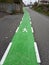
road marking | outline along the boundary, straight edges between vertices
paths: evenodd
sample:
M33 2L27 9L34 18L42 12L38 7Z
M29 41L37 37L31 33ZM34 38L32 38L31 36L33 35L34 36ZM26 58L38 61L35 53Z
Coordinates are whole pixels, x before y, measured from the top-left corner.
M38 43L34 42L34 46L36 55L37 61L39 63L41 63L41 61L38 49L37 44Z
M22 22L21 20L20 25Z
M23 21L23 18L22 19Z
M32 24L31 20L30 23L31 24Z
M19 26L16 31L17 33L19 29Z
M12 44L12 42L10 43L9 44L2 58L0 62L0 65L4 65L3 64L7 56Z
M24 27L23 32L27 32L27 29L25 28Z
M22 21L24 17L24 16L23 14Z
M27 28L25 28L22 30L23 32L29 32L27 31ZM34 32L32 27L30 26L31 28L29 28L29 26L28 26L29 29L32 29L32 32ZM19 29L19 27L17 28L16 32L18 32ZM30 41L30 37L28 37L29 39L28 39L28 42ZM23 44L22 44L22 48L20 49L20 52L23 47ZM33 58L36 55L33 53ZM35 63L31 61L32 64ZM18 50L20 47L18 46ZM27 48L25 47L28 50L28 45ZM11 51L15 51L16 49ZM13 63L17 63L14 61ZM30 30L30 33L31 33L31 30ZM17 40L14 41L17 42ZM22 43L25 41L22 41ZM21 58L21 55L20 55L20 58ZM15 58L15 61L17 57ZM8 65L8 62L7 61L5 63L7 62ZM37 62L35 61L36 64ZM20 41L18 43L20 43ZM23 28L23 25L22 25ZM27 40L27 37L26 40ZM27 41L26 41L27 44ZM34 46L34 43L33 43ZM20 34L20 35L22 35ZM31 38L33 38L31 37ZM23 40L21 39L21 40ZM31 49L29 48L29 49ZM29 52L29 53L31 53ZM36 58L34 60L36 59ZM24 61L23 59L22 59ZM26 60L27 61L27 59ZM4 63L4 62L2 61ZM11 61L9 63L11 62ZM20 62L18 61L18 62ZM30 23L29 23L30 24ZM21 29L20 29L21 30ZM19 33L18 33L19 34ZM29 34L28 34L29 35ZM19 36L19 35L18 35ZM12 45L12 44L11 44ZM13 47L14 48L14 47ZM37 48L36 49L37 49ZM26 53L27 54L27 53ZM26 55L27 56L27 55ZM10 57L10 56L9 57ZM19 58L19 57L18 57ZM29 57L28 58L29 58ZM12 58L11 58L12 59ZM8 60L9 60L9 59ZM30 60L30 59L29 60Z
M32 27L31 28L33 34L34 32L34 31Z

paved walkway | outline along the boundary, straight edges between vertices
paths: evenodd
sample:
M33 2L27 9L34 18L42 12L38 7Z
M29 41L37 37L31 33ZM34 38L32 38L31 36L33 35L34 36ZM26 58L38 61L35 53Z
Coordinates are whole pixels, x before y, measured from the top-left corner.
M5 17L3 16L9 15L7 13L3 12L0 11L0 18Z
M11 40L12 39L16 29L18 26L22 18L22 17L21 13L20 15L8 15L2 18L0 18L0 61L5 51Z
M41 60L41 65L49 65L49 18L47 18L47 17L40 14L36 12L31 10L32 9L27 8L28 12L30 13L32 25L34 29L35 33L34 31L35 35L34 33L35 37L36 42L37 41L39 49Z
M7 48L7 49L1 61L1 64L6 65L39 65L39 60L40 62L39 57L37 61L37 57L40 56L36 53L38 53L37 50L37 45L35 48L35 42L33 33L34 33L30 23L30 18L29 14L24 7L24 15L21 22L20 23L19 27L17 29L13 38L11 42Z

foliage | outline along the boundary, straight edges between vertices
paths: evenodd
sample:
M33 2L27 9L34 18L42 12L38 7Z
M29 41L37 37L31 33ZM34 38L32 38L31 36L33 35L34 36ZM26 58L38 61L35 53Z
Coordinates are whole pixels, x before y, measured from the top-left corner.
M0 0L0 2L4 3L2 2L14 3L12 2L16 3L19 3L23 1L21 0Z
M35 1L33 6L35 6L35 7L39 4L36 2Z
M41 4L37 6L36 4L36 7L34 3L33 8L34 10L38 12L42 13L49 16L49 4Z
M0 0L0 2L4 3L5 2L7 1L5 0Z

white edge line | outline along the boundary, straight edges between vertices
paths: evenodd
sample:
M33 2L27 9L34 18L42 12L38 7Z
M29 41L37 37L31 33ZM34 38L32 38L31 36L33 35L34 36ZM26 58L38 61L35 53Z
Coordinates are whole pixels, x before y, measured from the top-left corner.
M23 21L23 18L22 19Z
M20 23L21 24L24 17L24 14Z
M34 32L34 31L32 27L31 28L33 34Z
M4 65L3 64L7 56L12 44L12 42L10 42L2 58L0 62L0 65Z
M19 26L16 30L17 33L19 29ZM24 16L23 14L22 21L24 17ZM20 25L22 22L21 20Z
M21 20L20 25L22 22Z
M41 61L38 49L37 44L38 43L34 42L35 54L36 52L37 63L41 63Z
M22 21L24 17L24 16L23 14Z
M17 33L19 29L19 26L16 31Z
M32 24L31 20L30 23L31 24Z

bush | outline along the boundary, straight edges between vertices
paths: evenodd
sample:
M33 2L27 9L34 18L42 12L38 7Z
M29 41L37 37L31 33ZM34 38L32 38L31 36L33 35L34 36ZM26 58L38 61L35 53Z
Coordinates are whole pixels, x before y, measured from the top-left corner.
M16 10L12 10L12 13L10 14L16 14Z
M38 4L36 1L34 4L35 8Z
M49 4L41 4L37 6L37 3L35 6L35 3L33 9L38 12L42 13L49 16Z
M7 1L5 0L0 0L0 2L4 3L5 2Z

